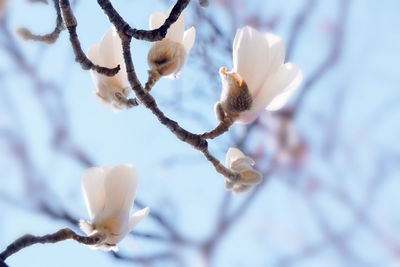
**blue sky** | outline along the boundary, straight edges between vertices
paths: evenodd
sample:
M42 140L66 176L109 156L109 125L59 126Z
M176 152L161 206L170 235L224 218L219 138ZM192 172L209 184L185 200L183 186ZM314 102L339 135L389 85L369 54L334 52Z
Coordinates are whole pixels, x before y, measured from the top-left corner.
M397 65L400 60L399 46L400 2L396 0L373 1L356 0L351 1L340 62L311 89L295 122L299 135L306 137L308 153L306 166L294 174L283 171L272 176L254 202L217 247L213 266L278 266L283 254L295 261L292 265L297 267L330 266L397 266L400 261L382 240L393 239L394 244L400 243L399 181L398 157L400 149L398 138L400 131L398 102L400 98L400 70ZM47 46L32 42L17 42L26 58L46 81L59 85L67 116L67 125L74 142L93 158L96 165L113 165L127 161L137 166L140 173L139 198L171 220L179 231L193 239L200 240L212 233L220 201L224 198L223 180L198 152L178 140L143 107L116 113L98 103L93 96L94 87L89 74L74 62L67 35L64 31L55 45ZM17 130L27 144L29 155L39 176L58 199L46 196L52 205L58 205L58 201L77 218L88 218L80 189L80 177L85 167L53 149L49 120L32 88L32 80L17 71L12 59L1 50L0 71L8 78L0 79L0 88L4 87L0 109L0 126ZM179 80L161 80L152 92L166 113L194 132L205 131L217 123L212 112L216 94L212 90L219 81L210 80L203 70L198 57L191 56ZM24 174L10 152L8 143L0 139L0 191L18 200L18 206L0 200L0 249L25 233L46 234L68 225L63 221L52 220L33 211L22 185ZM291 60L301 67L306 79L311 76L329 50L331 34L338 16L338 1L319 1L301 34ZM116 261L107 255L68 241L57 245L33 246L7 259L9 266L61 266L81 265L112 266ZM11 29L27 26L35 32L47 32L53 28L55 15L51 8L15 0L10 7L8 17ZM79 24L78 31L84 51L99 40L111 25L94 1L80 1L75 9ZM268 18L282 13L278 26L274 30L287 44L293 19L305 1L260 1L254 0L247 3L243 12L251 14L258 12ZM125 1L115 1L115 6L132 26L147 29L150 13L169 8L163 1ZM170 245L129 238L120 245L123 253L134 255L149 255ZM333 245L324 247L326 234L314 216L315 209L320 213L334 233L350 231L342 251ZM143 82L146 76L148 43L135 41L132 50L137 73ZM340 202L345 198L327 193L305 194L310 178L351 198L351 202ZM209 143L212 150L221 161L232 140L227 135ZM177 246L176 250L185 255L186 266L201 266L201 255L187 248ZM357 224L357 218L348 203L361 208L365 205L371 227ZM301 251L308 244L321 244L321 251L312 257L301 258ZM195 110L207 119L208 124L192 118L176 106L173 101L181 101L185 110ZM152 220L147 218L138 225L138 231L160 231ZM223 27L229 14L218 8L205 11L217 15L216 22ZM267 141L260 135L252 137L248 150L260 143L267 147ZM204 23L191 21L189 10L187 27L194 25L201 31ZM217 59L230 68L231 58L221 54ZM51 113L57 118L60 108L54 102ZM237 196L231 205L238 206L246 196ZM204 90L199 98L192 93L199 88ZM232 130L239 134L244 128L238 125ZM50 92L43 101L53 101ZM329 134L333 135L335 143L330 143ZM350 250L352 257L343 254ZM118 261L121 266L129 264Z

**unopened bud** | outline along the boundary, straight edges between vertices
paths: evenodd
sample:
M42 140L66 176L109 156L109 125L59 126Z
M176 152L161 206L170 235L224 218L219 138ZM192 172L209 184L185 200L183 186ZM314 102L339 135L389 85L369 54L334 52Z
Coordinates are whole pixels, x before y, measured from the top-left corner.
M234 72L226 72L226 68L222 67L219 71L221 78L223 88L220 102L222 106L226 113L235 112L239 113L250 109L252 103L252 99L247 85L246 83L238 73Z

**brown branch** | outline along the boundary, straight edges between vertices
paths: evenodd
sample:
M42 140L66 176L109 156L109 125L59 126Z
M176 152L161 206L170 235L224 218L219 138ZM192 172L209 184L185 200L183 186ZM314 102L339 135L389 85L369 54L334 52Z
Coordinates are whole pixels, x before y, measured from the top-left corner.
M226 116L223 119L212 131L202 134L201 137L205 139L213 139L219 136L228 131L230 127L234 124L236 116Z
M39 41L44 43L51 44L55 42L58 38L61 32L65 29L61 15L61 12L59 7L58 0L53 0L54 6L57 16L56 21L56 25L53 31L50 33L43 35L32 34L30 30L26 28L22 28L18 29L17 34L22 38L25 40Z
M76 31L77 26L77 22L72 10L70 6L69 0L59 0L59 5L61 12L62 18L66 28L67 28L70 36L70 40L75 56L76 62L80 63L83 69L87 70L90 69L107 76L114 76L120 70L120 66L113 68L108 68L100 66L95 64L87 58L85 54L82 50Z
M51 243L55 243L66 240L71 239L83 244L88 245L94 245L98 244L104 240L105 236L101 234L96 234L92 236L82 236L78 235L69 228L65 228L60 230L55 233L42 236L25 235L15 241L6 248L0 255L0 260L4 261L10 256L20 250L35 244L42 243L40 244Z
M97 0L98 3L109 18L111 23L115 26L118 31L130 37L140 40L151 41L151 42L158 41L163 39L167 33L167 31L172 24L176 22L179 17L190 1L191 0L178 0L174 6L169 16L165 21L158 29L150 30L140 30L130 27L128 23L122 18L114 8L109 0Z

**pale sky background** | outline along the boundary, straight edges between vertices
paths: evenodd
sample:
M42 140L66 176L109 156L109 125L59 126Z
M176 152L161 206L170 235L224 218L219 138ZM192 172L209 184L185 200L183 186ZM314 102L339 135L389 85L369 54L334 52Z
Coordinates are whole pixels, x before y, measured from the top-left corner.
M398 66L400 59L400 0L355 0L351 1L341 61L312 90L295 122L298 130L310 140L307 168L299 175L292 175L293 180L273 176L261 193L217 248L213 266L277 266L281 255L292 255L295 259L304 244L324 243L324 235L311 214L302 191L301 176L314 175L331 186L343 188L351 197L356 206L362 206L368 195L368 187L381 161L387 164L379 176L380 189L368 207L372 222L396 243L400 245L399 167L400 145L400 70ZM141 175L137 196L150 207L154 207L172 221L179 231L197 240L209 235L213 229L220 202L224 195L223 180L199 153L177 139L164 127L160 125L149 111L142 107L116 113L98 103L93 96L94 88L90 75L72 60L73 56L67 33L63 32L55 45L47 46L32 42L18 42L26 57L46 80L62 86L62 97L66 104L70 134L75 142L93 157L96 165L112 165L128 162L137 166ZM72 215L81 218L88 218L80 188L80 178L84 169L81 165L51 149L52 142L47 118L31 89L30 80L16 71L10 57L0 50L0 87L3 91L0 104L0 127L16 127L29 145L29 154L48 185ZM312 257L297 261L290 266L303 267L369 266L390 267L400 266L400 255L392 253L369 230L350 226L355 222L354 214L344 205L327 194L315 195L317 209L324 214L333 232L351 228L351 237L345 247L356 256L345 257L332 247L325 248ZM216 100L210 89L214 85L199 68L199 58L190 57L178 81L164 80L158 83L152 92L165 112L193 132L201 132L209 129L215 124L213 104ZM22 174L16 161L9 154L7 144L0 138L0 191L19 199L29 208L20 208L0 200L0 250L25 233L40 235L54 232L60 228L70 226L63 221L52 220L31 210L22 190ZM132 264L117 261L102 251L93 251L72 241L50 245L35 245L12 256L6 261L11 267L33 266L127 266ZM329 31L338 14L337 1L321 0L305 26L291 60L301 67L306 78L313 72L329 49ZM53 28L55 15L52 7L15 0L7 11L11 29L26 26L36 32L47 32ZM99 40L111 25L95 1L84 0L75 7L80 40L84 51ZM248 0L245 12L260 12L267 17L280 12L284 15L275 31L287 44L292 20L305 1L300 0L278 1ZM151 0L145 1L120 0L115 2L115 6L132 26L147 29L149 15L158 10L166 11L169 6L162 1ZM121 243L121 250L124 254L141 255L151 254L168 246L138 238L128 238ZM335 137L341 145L331 150L329 161L321 155L321 149L326 143L327 127L317 120L339 116ZM143 82L147 69L146 58L150 43L134 41L132 50L137 73ZM205 125L186 116L169 103L184 100L183 107L200 110L211 124ZM210 148L222 162L228 147L232 145L230 137L226 136L210 142ZM176 250L185 252L185 266L201 266L201 256L189 249L177 246ZM147 217L137 227L138 231L158 231L157 225ZM207 90L208 99L188 97L198 87ZM186 28L193 25L201 29L202 21L191 21L188 10ZM216 10L222 14L215 19L223 28L225 16L222 10ZM186 158L171 165L165 164L170 157ZM337 95L345 94L339 108L334 105ZM4 112L9 102L15 112L12 117ZM231 58L218 59L230 69ZM182 91L182 99L174 99L176 89ZM237 196L233 203L238 206L245 196ZM174 266L160 262L157 266ZM241 131L242 127L235 127L233 131ZM258 7L265 3L264 10Z

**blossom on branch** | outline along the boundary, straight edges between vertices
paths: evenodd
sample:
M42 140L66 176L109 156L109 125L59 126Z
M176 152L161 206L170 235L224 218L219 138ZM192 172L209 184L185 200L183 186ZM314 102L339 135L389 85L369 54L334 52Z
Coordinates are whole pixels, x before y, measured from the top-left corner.
M235 193L239 193L248 191L255 185L261 182L262 178L262 174L253 167L255 163L253 159L243 154L243 152L236 148L230 147L226 155L226 164L225 162L226 167L233 171L237 172L241 175L237 181L233 181L228 178L225 178L225 187L227 190L231 190Z
M227 96L237 96L244 95L245 105L237 105L240 113L236 121L240 123L248 123L254 120L264 109L272 111L280 109L288 100L302 81L302 72L294 63L284 63L285 55L285 47L280 37L269 33L263 34L248 26L238 30L235 37L233 45L233 70L230 72L226 72L226 68L221 68L220 73L223 85L220 103L227 115L232 111L236 112L235 107L229 104L237 102L237 98L230 98ZM246 106L248 103L247 94L250 94L252 101L250 107ZM240 94L237 85L238 84L247 91ZM227 79L231 80L234 78L237 82L226 82Z
M177 21L170 26L164 39L153 43L148 55L148 63L152 71L156 72L160 75L171 79L175 79L181 71L185 63L187 55L194 44L196 32L194 26L184 32L184 14L182 12ZM151 30L159 28L165 22L173 8L170 8L167 14L160 12L153 13L149 20L149 25Z
M133 228L137 223L147 216L150 210L148 207L138 211L129 217L135 198L138 181L138 174L136 168L129 164L122 164L115 167L100 167L90 168L83 173L82 184L82 188L85 201L91 222L81 220L80 227L88 236L98 233L104 234L106 238L103 242L97 245L91 246L94 249L101 249L106 251L113 250L117 250L116 244L122 240Z
M115 28L112 26L105 34L100 42L90 47L88 51L88 58L95 64L110 68L113 68L119 65L120 69L118 73L111 77L99 73L94 70L90 70L93 81L97 89L96 94L97 97L102 103L110 105L116 110L123 109L124 105L116 95L117 93L122 97L128 97L131 91L129 82L127 77L125 64L124 63L122 47L121 41Z

